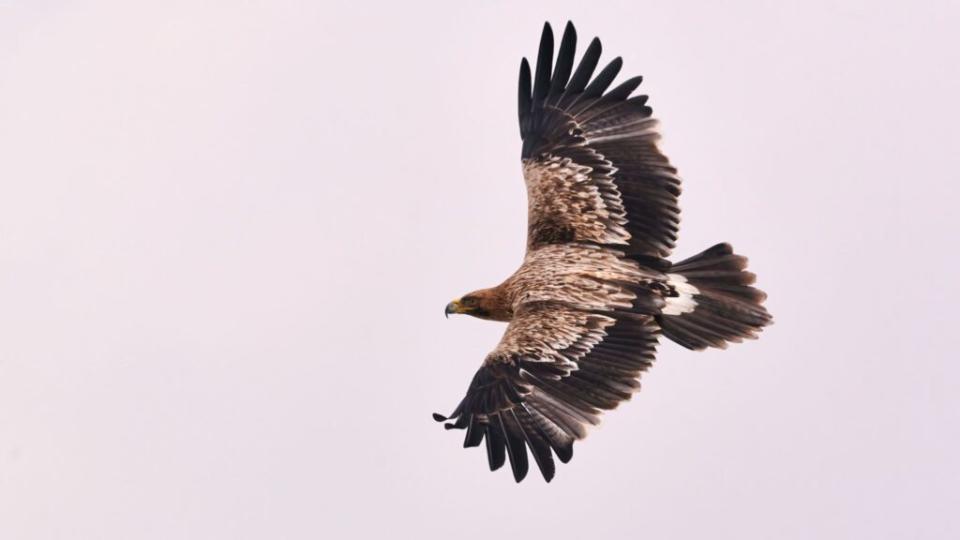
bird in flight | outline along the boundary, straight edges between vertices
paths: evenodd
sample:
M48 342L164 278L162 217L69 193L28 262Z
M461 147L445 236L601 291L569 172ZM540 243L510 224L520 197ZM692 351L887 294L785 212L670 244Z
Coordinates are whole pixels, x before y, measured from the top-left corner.
M594 76L601 54L600 40L593 39L574 68L577 35L571 22L567 24L553 63L554 39L550 24L544 25L534 74L525 58L521 61L519 79L519 120L522 143L522 169L528 196L527 251L521 267L498 286L469 293L447 304L445 314L462 314L509 323L502 338L473 377L465 396L449 416L433 414L448 429L465 429L464 448L485 444L490 470L501 468L508 458L517 483L529 472L527 449L547 482L555 475L554 453L564 464L571 459L574 442L585 437L589 426L598 424L602 411L613 409L639 389L640 374L651 366L661 334L688 349L725 348L727 343L755 337L773 319L762 305L767 295L753 286L756 277L746 270L747 258L734 253L731 246L723 242L678 263L668 261L678 235L680 177L657 145L658 129L645 95L632 96L642 77L631 78L608 90L623 65L618 56Z

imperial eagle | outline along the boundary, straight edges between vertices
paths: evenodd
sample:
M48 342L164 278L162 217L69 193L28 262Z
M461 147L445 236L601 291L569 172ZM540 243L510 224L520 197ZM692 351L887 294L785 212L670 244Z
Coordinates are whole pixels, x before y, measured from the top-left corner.
M449 416L433 415L449 429L465 429L464 447L485 445L491 471L509 462L515 479L520 482L529 471L528 451L547 482L555 475L554 454L562 463L571 460L574 442L585 437L589 427L598 423L602 412L616 407L639 389L640 375L652 365L660 335L690 349L725 348L728 343L754 337L772 318L762 305L766 294L752 286L756 277L745 270L747 261L723 242L681 262L668 261L678 235L680 177L658 146L658 126L645 95L633 95L642 78L629 78L610 90L623 62L617 57L596 73L601 54L601 41L593 38L575 67L576 34L573 24L567 23L554 63L554 39L550 24L544 25L534 74L525 58L521 61L518 94L522 166L528 197L527 253L519 269L498 286L471 292L449 303L444 311L509 323L502 338L474 376L463 399Z

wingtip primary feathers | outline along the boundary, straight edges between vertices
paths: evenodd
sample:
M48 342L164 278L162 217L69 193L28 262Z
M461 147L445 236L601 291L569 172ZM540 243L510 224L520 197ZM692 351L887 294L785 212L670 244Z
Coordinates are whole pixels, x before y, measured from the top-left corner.
M581 93L588 83L599 61L602 51L602 46L599 38L594 37L591 41L586 50L564 91L564 96Z
M622 58L618 56L609 63L604 68L584 90L582 94L582 98L599 98L603 93L611 84L622 68L623 63Z
M575 59L575 54L577 38L576 31L572 23L568 21L563 34L557 56L549 94L550 99L561 95L570 77Z
M550 82L553 69L553 56L554 42L552 29L549 22L545 22L543 29L538 54L533 89L533 99L540 101L545 99L550 89Z
M523 58L520 66L518 86L518 110L521 133L521 138L526 131L524 127L525 120L529 115L532 109L531 88L531 73L529 63L527 59Z

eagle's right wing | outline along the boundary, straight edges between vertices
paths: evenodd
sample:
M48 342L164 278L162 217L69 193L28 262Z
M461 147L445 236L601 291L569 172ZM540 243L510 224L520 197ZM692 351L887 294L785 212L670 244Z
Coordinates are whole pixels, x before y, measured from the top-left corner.
M601 411L612 409L638 389L640 373L652 365L660 329L651 316L632 313L586 311L558 302L533 302L521 306L510 323L499 345L488 356L474 377L465 396L449 418L448 428L466 429L465 447L478 446L485 440L490 469L497 470L509 458L515 481L522 481L528 470L527 447L544 477L549 482L555 471L553 452L565 463L571 459L573 442L586 436L586 427L598 423ZM437 421L446 421L447 417L435 413Z

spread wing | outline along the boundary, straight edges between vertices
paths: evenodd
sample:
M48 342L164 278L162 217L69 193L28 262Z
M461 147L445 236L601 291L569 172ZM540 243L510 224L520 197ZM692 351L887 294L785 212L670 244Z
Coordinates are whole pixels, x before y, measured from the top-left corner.
M435 414L437 421L451 420L447 429L467 429L463 447L479 446L485 440L490 470L501 468L508 456L515 480L520 482L528 472L528 448L544 478L549 482L555 474L554 453L564 464L571 459L573 442L586 436L586 426L598 424L601 411L613 409L639 388L639 375L652 364L660 329L649 315L621 312L586 311L560 302L532 302L523 305L515 314L498 346L488 356L474 377L465 396L449 418Z
M657 260L667 257L674 246L678 231L680 180L675 169L657 147L658 131L645 95L630 97L643 78L634 77L607 91L623 64L619 56L593 77L601 52L600 41L594 38L574 72L576 33L572 24L568 22L553 66L553 34L549 24L544 25L532 88L530 66L525 58L521 64L519 83L519 121L523 143L522 158L529 203L528 249L547 244L581 241L618 246L629 255Z

